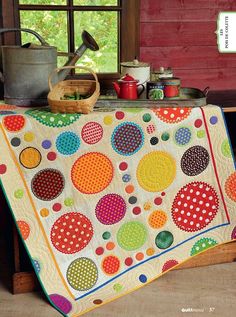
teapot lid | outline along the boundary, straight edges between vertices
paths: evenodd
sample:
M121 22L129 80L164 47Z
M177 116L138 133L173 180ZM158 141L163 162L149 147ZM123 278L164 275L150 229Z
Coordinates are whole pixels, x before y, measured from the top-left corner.
M127 74L120 79L120 81L129 82L137 82L140 80L137 80L127 73Z

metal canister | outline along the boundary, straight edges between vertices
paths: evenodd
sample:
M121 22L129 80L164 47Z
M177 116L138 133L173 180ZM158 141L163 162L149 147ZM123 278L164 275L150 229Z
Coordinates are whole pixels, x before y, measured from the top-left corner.
M148 83L147 81L146 94L146 98L148 99L155 100L159 100L164 98L164 86L162 82L163 81L149 81Z
M167 98L176 98L180 96L180 78L174 77L172 78L162 78L161 81L163 83L164 87L164 97Z

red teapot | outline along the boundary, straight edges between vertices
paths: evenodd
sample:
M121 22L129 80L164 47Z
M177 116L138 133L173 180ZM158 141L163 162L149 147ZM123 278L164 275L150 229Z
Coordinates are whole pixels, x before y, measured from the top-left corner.
M141 95L145 88L144 85L140 84L138 86L138 81L128 74L126 74L126 75L117 81L118 82L113 82L113 85L118 97L118 98L125 99L129 99L134 100L138 98ZM142 86L140 87L142 87L141 91L138 91L138 87Z

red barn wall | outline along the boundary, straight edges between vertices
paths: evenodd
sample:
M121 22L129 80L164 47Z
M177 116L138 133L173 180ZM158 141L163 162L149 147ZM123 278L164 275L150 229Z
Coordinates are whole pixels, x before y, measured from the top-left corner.
M215 33L217 26L217 19L219 11L236 11L236 0L200 0L196 1L192 0L141 0L140 45L140 60L150 62L153 68L157 69L161 66L173 68L175 76L180 77L182 81L182 86L194 87L203 89L209 85L211 90L232 89L236 89L236 54L223 54L218 52L217 43L217 38Z

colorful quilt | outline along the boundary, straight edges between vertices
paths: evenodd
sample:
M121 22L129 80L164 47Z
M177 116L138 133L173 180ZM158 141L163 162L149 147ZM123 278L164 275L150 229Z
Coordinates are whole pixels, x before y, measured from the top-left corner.
M236 175L234 161L221 109L211 105L201 108L103 109L88 115L72 114L51 114L48 108L18 108L8 105L0 105L0 177L3 188L17 226L36 273L49 300L64 316L75 317L145 285L182 262L212 247L236 239Z

